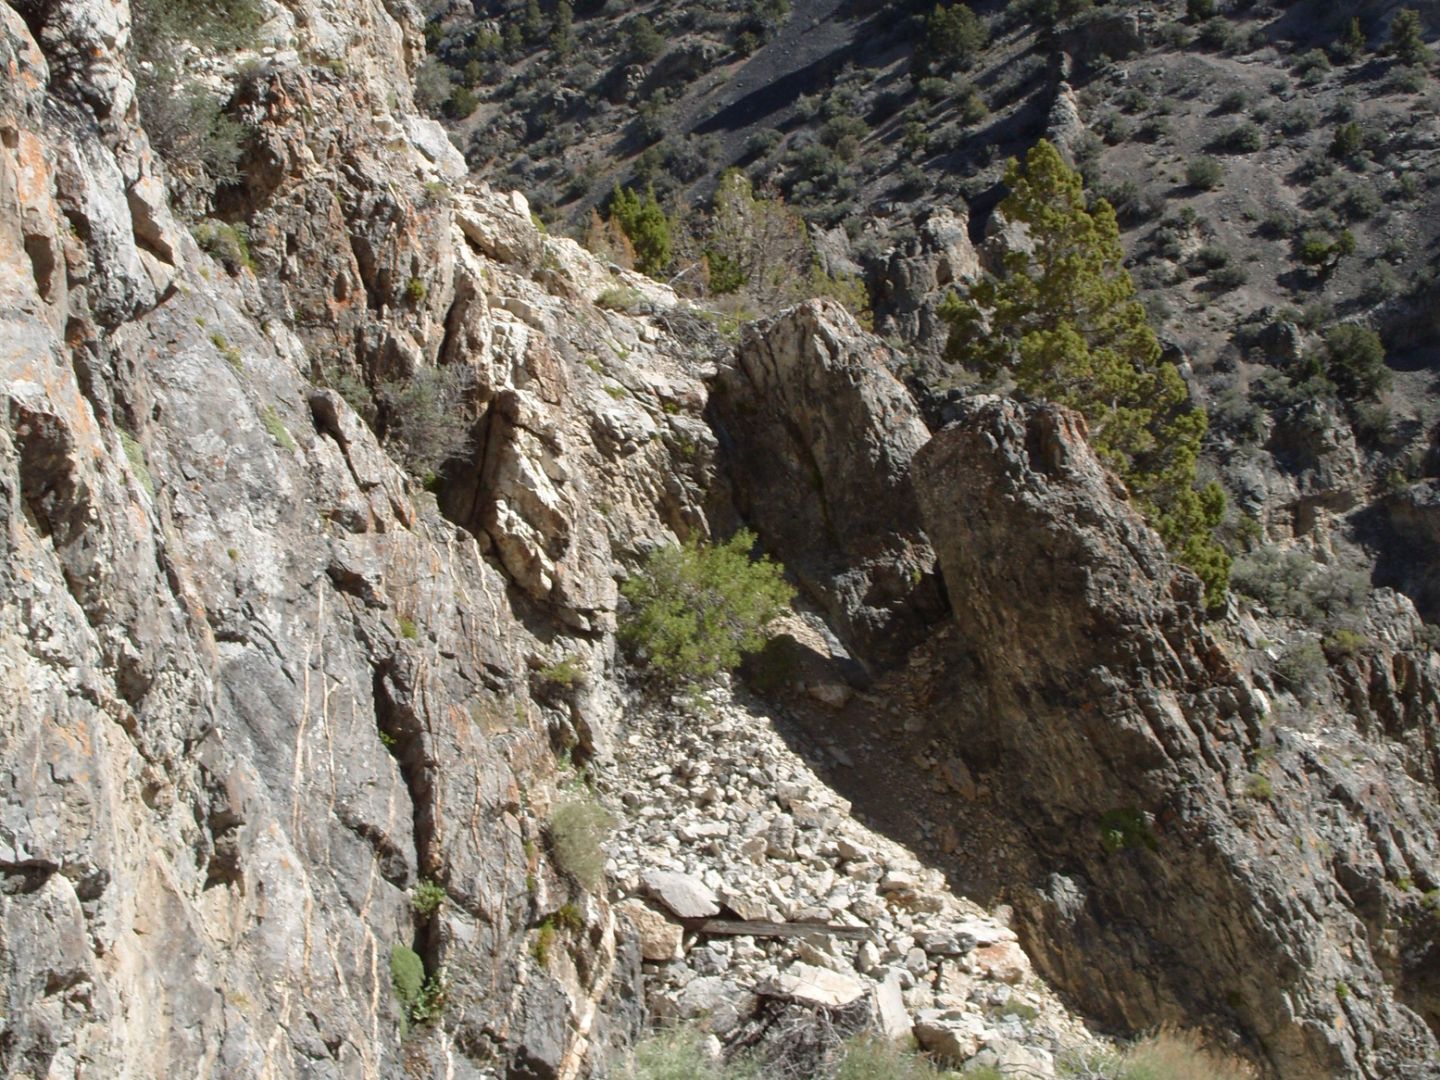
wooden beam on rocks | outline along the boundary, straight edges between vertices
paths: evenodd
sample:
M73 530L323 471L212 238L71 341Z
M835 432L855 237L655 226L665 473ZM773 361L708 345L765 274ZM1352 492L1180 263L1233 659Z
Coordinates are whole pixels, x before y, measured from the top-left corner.
M680 919L686 929L696 933L719 936L749 936L779 938L801 938L817 934L845 940L869 940L873 934L872 928L833 924L800 922L778 922L763 920L745 920L716 918Z

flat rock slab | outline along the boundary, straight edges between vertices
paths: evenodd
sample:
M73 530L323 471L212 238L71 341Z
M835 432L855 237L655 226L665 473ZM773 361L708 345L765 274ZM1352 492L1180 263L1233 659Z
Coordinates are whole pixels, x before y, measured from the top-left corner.
M882 1038L891 1043L902 1043L912 1035L912 1022L903 998L899 972L890 970L883 982L877 984L873 987L876 1026Z
M643 959L650 961L667 961L679 957L683 936L683 928L639 899L631 898L616 905L616 912L627 918L636 928Z
M983 974L990 978L1012 985L1022 982L1030 972L1029 958L1015 942L1000 942L995 944L976 949L972 955L973 961Z
M647 870L642 874L641 883L648 894L677 916L684 919L705 918L719 914L720 907L716 897L710 888L696 878L678 872L658 870Z
M787 971L768 980L759 986L760 992L770 996L787 998L810 1005L828 1008L839 1008L858 1000L869 992L865 982L829 969L796 962Z

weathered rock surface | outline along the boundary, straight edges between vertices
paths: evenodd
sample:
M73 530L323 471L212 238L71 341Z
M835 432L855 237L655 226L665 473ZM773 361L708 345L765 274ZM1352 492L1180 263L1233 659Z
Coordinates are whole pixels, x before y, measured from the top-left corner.
M534 673L566 658L586 673L610 661L618 557L702 524L710 440L696 352L653 320L616 317L586 303L617 279L572 244L540 236L520 198L446 187L455 165L429 124L405 115L419 31L407 4L295 5L275 25L294 50L247 70L235 105L252 124L243 184L222 212L250 224L256 271L229 275L176 226L133 104L125 4L65 2L0 8L0 380L5 404L0 423L0 731L0 999L6 1019L0 1070L11 1076L226 1076L577 1075L597 1041L626 1041L637 1019L638 973L602 897L586 896L550 863L543 840L557 744L595 745L617 702L598 678L559 692ZM372 385L442 363L471 369L480 479L441 488L448 521L338 394L313 383L338 364ZM413 947L446 997L443 1025L404 1027L389 968L392 947ZM542 961L529 947L548 918L568 903L563 945ZM440 883L446 899L433 916L414 915L408 894L421 878ZM636 280L647 297L673 304L662 288Z
M812 593L848 645L862 661L893 662L922 637L928 620L938 617L939 599L933 576L934 557L923 532L908 475L910 458L930 437L912 398L886 368L887 348L861 330L840 304L812 300L763 323L746 326L735 362L721 370L713 403L739 507L767 545Z
M968 216L947 207L932 211L919 226L916 237L889 253L883 275L877 283L875 301L885 313L877 325L877 332L897 337L931 357L939 357L948 336L948 326L938 315L939 304L951 289L960 288L981 276L980 258L970 238Z
M956 615L950 640L932 642L927 688L909 687L995 795L1000 817L1022 822L1030 858L1011 866L1019 927L1042 973L1085 998L1103 1018L1132 1027L1207 1014L1217 1029L1237 1028L1282 1077L1422 1076L1437 1058L1433 980L1424 974L1435 949L1404 928L1419 922L1415 881L1430 889L1440 871L1434 799L1437 657L1417 645L1415 618L1388 648L1409 683L1389 725L1374 726L1333 698L1306 731L1294 731L1264 709L1263 668L1252 677L1235 650L1200 622L1198 581L1174 565L1084 443L1083 423L1061 409L979 398L956 425L938 435L914 459L917 489ZM1336 682L1359 690L1368 678L1341 666Z

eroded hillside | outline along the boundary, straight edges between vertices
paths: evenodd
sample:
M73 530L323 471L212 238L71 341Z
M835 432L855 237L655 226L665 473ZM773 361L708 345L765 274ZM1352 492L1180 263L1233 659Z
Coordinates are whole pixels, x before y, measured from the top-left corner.
M1387 564L1422 604L1431 562L1356 534L1361 523L1424 536L1429 480L1403 477L1377 501L1369 485L1383 460L1351 441L1345 403L1290 401L1334 418L1310 460L1286 457L1278 434L1254 458L1263 538L1318 551L1261 582L1275 591L1206 620L1196 578L1175 566L1065 410L921 385L927 304L984 259L961 213L936 214L896 262L913 286L905 349L868 334L833 300L773 311L733 335L709 306L541 228L524 197L480 181L411 94L425 92L425 22L408 3L197 5L188 25L146 24L156 8L104 0L17 0L0 6L0 296L6 412L0 427L0 671L0 1063L13 1076L621 1076L648 1019L700 1024L714 1051L757 1053L769 1075L812 1075L836 1063L836 1038L859 1030L918 1043L938 1064L1012 1074L1123 1073L1107 1038L1178 1024L1278 1077L1429 1077L1439 1056L1440 661L1410 598L1384 587ZM627 609L618 588L658 546L731 533L745 523L788 568L801 596L768 649L701 696L660 694L616 638ZM759 8L753 58L794 48L745 91L766 101L780 78L813 77L840 41ZM155 87L171 89L210 143L180 141ZM1031 30L1015 28L988 62L1036 49ZM243 15L244 35L214 33L214 11ZM155 40L177 42L178 69L156 69Z

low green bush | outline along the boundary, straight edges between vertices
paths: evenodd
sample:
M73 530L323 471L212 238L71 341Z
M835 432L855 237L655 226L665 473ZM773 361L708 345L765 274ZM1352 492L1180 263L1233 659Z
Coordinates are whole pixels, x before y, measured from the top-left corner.
M1325 368L1326 374L1335 384L1342 397L1351 401L1375 398L1391 385L1391 373L1386 364L1386 351L1379 335L1369 328L1353 324L1342 324L1331 329L1325 336L1327 356Z
M411 893L411 909L422 918L428 918L434 915L443 905L447 897L444 887L435 881L428 879L422 879L416 884Z
M1228 152L1240 154L1251 153L1262 149L1264 145L1264 135L1254 123L1242 122L1221 136L1217 143L1220 148Z
M1313 700L1324 686L1328 671L1328 665L1320 643L1311 638L1287 646L1275 663L1275 673L1285 687L1303 701Z
M664 687L696 687L736 668L744 655L765 647L770 624L789 607L795 592L784 579L782 566L766 558L752 560L749 553L755 543L755 534L743 529L724 544L714 545L691 541L681 547L662 547L652 552L641 569L620 587L630 606L619 635L630 652Z
M615 817L583 789L565 795L554 806L547 825L547 836L551 852L558 867L589 892L597 891L604 882L605 851L602 846L615 826Z
M1189 162L1186 167L1186 181L1190 186L1203 191L1213 190L1221 185L1224 175L1223 165L1213 157L1203 156Z
M390 957L390 969L394 991L404 1006L407 1014L414 1003L418 1001L425 981L424 965L418 954L406 946L397 943L392 946Z

